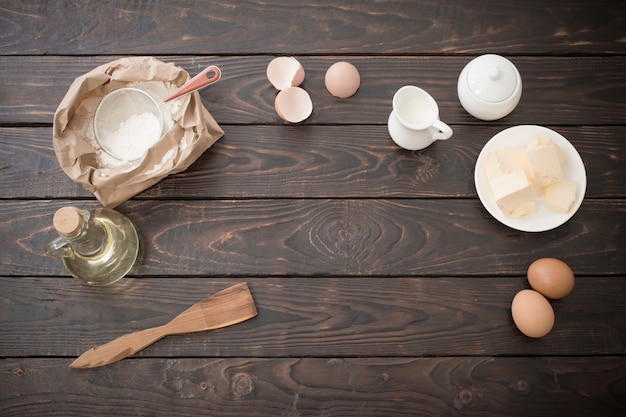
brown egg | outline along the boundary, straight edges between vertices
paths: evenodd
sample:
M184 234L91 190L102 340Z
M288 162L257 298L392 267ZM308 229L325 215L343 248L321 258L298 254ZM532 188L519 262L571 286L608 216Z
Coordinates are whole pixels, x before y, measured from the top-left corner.
M559 259L551 258L543 258L535 261L529 266L527 273L528 280L532 288L550 299L560 299L566 296L573 290L574 284L574 275L572 269L565 263Z
M332 64L328 69L325 76L325 85L328 91L334 96L340 98L347 98L355 94L360 85L360 74L354 65L344 61L343 61Z
M525 289L517 293L512 302L511 309L513 320L520 331L525 335L532 338L539 338L548 334L553 327L555 319L554 312L548 300L541 294L533 290Z

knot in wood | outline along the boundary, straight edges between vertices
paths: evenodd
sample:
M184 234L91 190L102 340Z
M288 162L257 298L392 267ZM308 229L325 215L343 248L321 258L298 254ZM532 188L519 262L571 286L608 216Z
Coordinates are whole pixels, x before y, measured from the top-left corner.
M456 396L453 400L453 404L456 409L461 410L471 408L475 406L480 400L483 396L483 393L477 387L472 386L465 388L459 388L460 390Z
M235 398L239 398L248 395L254 389L254 385L251 377L244 373L239 373L234 375L231 381L231 390Z
M24 375L25 371L21 368L14 368L12 372L14 376L18 377L22 377Z
M529 393L530 393L531 390L530 385L527 380L523 379L519 379L513 383L513 388L514 392L521 395L525 395Z
M461 405L463 406L467 406L473 403L474 399L474 397L472 391L468 389L464 389L460 391L458 395L458 399Z

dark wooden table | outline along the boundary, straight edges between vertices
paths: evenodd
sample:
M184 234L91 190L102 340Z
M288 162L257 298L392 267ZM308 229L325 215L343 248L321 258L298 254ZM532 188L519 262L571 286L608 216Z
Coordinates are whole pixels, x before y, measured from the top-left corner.
M0 415L131 416L624 416L626 409L626 15L622 1L318 1L74 1L0 1ZM55 209L70 204L90 209L100 206L93 196L63 174L52 148L52 115L74 79L101 64L132 55L154 56L195 74L211 63L221 66L223 79L201 93L202 101L226 133L186 171L167 178L117 208L138 226L143 250L139 266L131 276L110 287L87 287L70 278L59 261L43 256L44 245L55 236L50 222ZM472 177L476 159L486 141L504 128L523 124L544 125L567 137L583 158L589 183L584 202L572 219L554 230L531 234L510 229L492 218L478 200ZM123 361L90 371L67 368L81 352L128 332L160 325L200 299L241 281L247 282L256 302L259 316L242 324L216 331L168 337ZM461 70L469 60L487 52L509 57L522 74L524 89L518 108L504 119L484 123L463 111L455 87ZM546 256L565 260L576 273L576 287L569 297L553 303L557 322L550 335L537 340L524 337L513 325L509 307L516 292L529 287L525 274L529 263ZM441 118L455 129L453 138L417 152L402 150L392 142L385 127L394 92L407 83L423 87L439 102ZM272 108L276 92L265 77L266 64L279 55L295 55L307 70L304 85L315 103L312 117L297 126L282 122ZM363 85L354 97L339 101L324 88L325 69L338 60L350 60L360 71Z

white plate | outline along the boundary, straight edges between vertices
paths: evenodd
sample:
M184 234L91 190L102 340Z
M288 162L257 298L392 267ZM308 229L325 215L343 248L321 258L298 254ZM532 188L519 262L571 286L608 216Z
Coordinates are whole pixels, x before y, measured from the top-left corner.
M529 125L522 125L506 129L492 137L485 145L477 159L474 176L476 189L480 200L487 211L496 219L502 223L514 229L527 232L540 232L553 229L561 225L571 218L581 205L586 191L586 174L583 162L579 154L570 142L560 134L550 129L541 126ZM484 172L483 161L484 156L498 149L504 149L514 147L525 147L536 134L542 134L547 136L566 153L566 160L562 167L564 178L578 184L577 198L571 210L567 213L561 213L547 208L539 197L535 206L535 212L524 217L518 218L504 215L496 204Z

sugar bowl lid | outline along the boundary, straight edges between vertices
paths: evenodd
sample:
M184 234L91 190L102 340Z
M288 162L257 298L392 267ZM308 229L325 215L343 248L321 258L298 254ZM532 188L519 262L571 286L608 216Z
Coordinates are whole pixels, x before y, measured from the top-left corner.
M477 57L468 64L466 81L470 91L474 95L480 100L491 103L497 103L502 102L514 96L521 83L521 78L517 69L512 62L502 56L493 54L488 54Z

